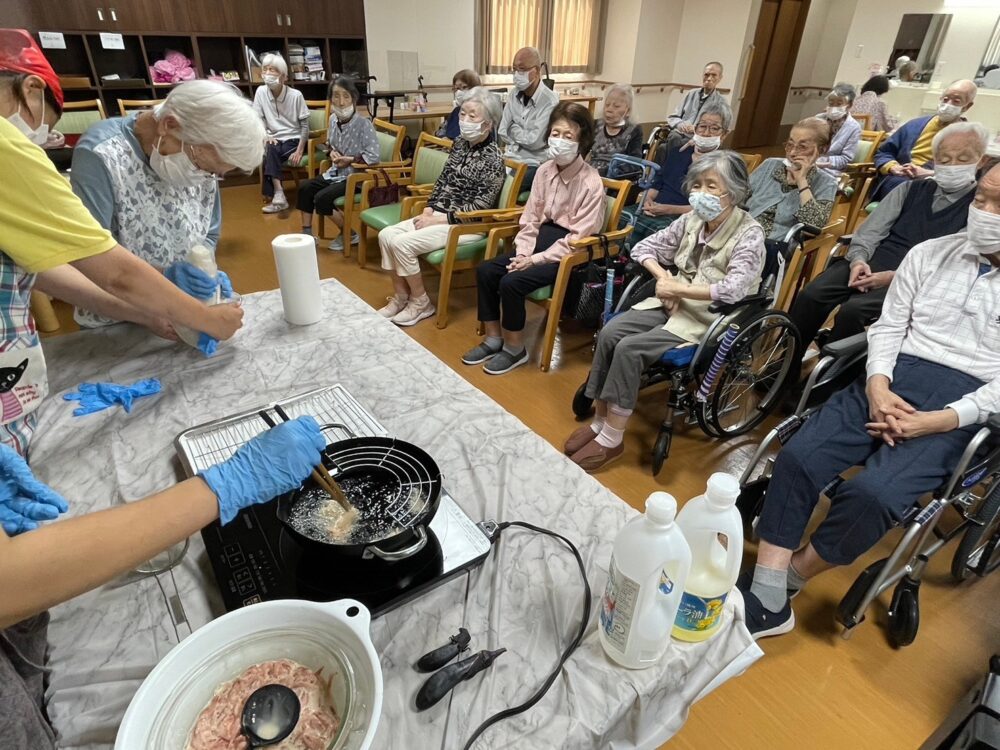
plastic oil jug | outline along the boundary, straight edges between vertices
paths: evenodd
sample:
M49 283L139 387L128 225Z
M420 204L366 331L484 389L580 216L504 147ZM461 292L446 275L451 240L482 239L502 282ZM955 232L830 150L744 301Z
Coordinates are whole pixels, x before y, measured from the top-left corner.
M636 669L651 666L659 660L669 643L671 628L675 620L691 561L690 549L675 521L677 503L672 496L664 492L654 492L646 501L645 514L634 518L622 528L615 541L607 585L601 603L598 627L600 640L606 652L613 660L626 667Z
M214 279L217 275L218 269L212 251L208 248L200 244L195 244L187 253L185 260ZM190 346L197 348L201 332L179 325L173 326L180 339ZM221 297L221 290L217 285L214 294L203 301L209 305L219 304Z
M723 606L738 577L743 552L743 523L735 504L740 492L739 481L732 475L719 472L711 475L705 493L690 500L678 514L676 522L682 531L691 549L692 562L673 630L673 636L678 639L691 642L706 640L718 632L723 620Z

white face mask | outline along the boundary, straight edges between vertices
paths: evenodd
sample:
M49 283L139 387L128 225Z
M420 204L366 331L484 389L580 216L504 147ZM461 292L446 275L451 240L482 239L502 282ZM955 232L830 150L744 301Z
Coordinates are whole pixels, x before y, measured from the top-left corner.
M454 106L459 107L467 100L470 94L469 90L457 90L454 94L454 98L453 100Z
M279 75L270 73L263 75L263 79L264 83L270 87L276 86L280 83L280 79Z
M986 254L994 254L1000 251L1000 215L987 212L970 205L966 230L969 241L979 252Z
M44 122L45 106L45 101L43 95L42 104L42 111L40 119L42 124L37 128L32 128L23 118L20 113L21 106L19 104L17 112L8 118L9 122L20 131L33 143L40 146L44 146L48 139L49 133L49 126Z
M715 150L719 148L721 144L721 136L701 136L696 133L693 137L693 141L697 150L700 152L705 152Z
M957 105L945 102L941 102L937 110L938 117L944 122L951 122L959 118L962 112L962 108Z
M557 165L564 166L568 165L577 157L578 151L578 144L574 141L556 137L549 137L548 142L548 155L555 161Z
M703 191L692 191L689 195L689 203L697 216L705 221L711 221L717 218L724 210L721 199L723 196L716 195Z
M211 175L197 168L185 152L183 141L181 143L181 150L175 154L163 155L159 151L162 135L150 155L150 166L159 177L173 187L197 187L205 181L212 179Z
M518 71L513 74L513 86L519 91L525 91L531 84L528 72Z
M355 113L355 106L347 106L343 107L333 106L332 110L339 121L348 121Z
M846 107L840 106L842 107L827 107L826 111L827 117L831 120L839 120L846 116L847 111Z
M935 165L934 170L934 179L944 192L952 192L971 185L976 179L977 164L969 165Z
M459 120L459 128L461 137L468 141L473 142L477 141L483 135L485 122L473 122L465 120Z

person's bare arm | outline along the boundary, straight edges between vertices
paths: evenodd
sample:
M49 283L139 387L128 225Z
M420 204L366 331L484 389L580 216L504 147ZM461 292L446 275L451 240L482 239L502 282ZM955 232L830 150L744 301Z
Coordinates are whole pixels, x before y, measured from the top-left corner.
M122 506L50 524L12 538L0 533L0 630L111 580L186 538L218 517L219 509L217 498L202 479L194 477L148 498Z
M150 329L155 333L165 338L176 339L176 336L165 319L158 319L104 291L71 265L65 264L38 274L35 288L53 297L103 316L116 320L136 323Z
M118 245L109 251L73 262L73 266L103 290L153 317L162 317L198 331L204 332L217 339L224 340L230 338L242 325L243 310L235 305L220 305L209 307L182 291L146 262L133 255L122 246Z

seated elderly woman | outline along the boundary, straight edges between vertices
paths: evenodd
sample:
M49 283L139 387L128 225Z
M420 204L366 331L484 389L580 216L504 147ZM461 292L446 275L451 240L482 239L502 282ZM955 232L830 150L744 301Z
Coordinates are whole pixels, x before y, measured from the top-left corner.
M829 221L838 182L831 176L817 167L816 162L827 150L830 140L828 123L816 118L807 118L794 125L785 144L786 159L768 158L750 176L751 195L746 209L762 226L768 239L783 240L788 231L798 222L821 228Z
M606 177L609 164L616 154L623 154L635 157L642 157L642 128L630 120L630 116L635 93L630 85L618 83L610 87L604 99L603 118L597 121L594 144L587 159L588 163L597 169L601 177Z
M303 234L312 234L312 216L314 211L328 217L341 229L341 233L328 246L331 251L342 251L344 247L344 235L349 229L351 233L350 245L360 242L357 233L344 225L344 214L335 207L335 201L345 195L347 179L355 170L351 165L358 163L373 164L379 161L379 144L374 127L369 119L357 115L357 104L360 97L353 78L339 77L330 84L331 116L326 144L332 166L320 176L300 183L296 206L301 213L302 229Z
M502 117L502 106L497 96L479 86L470 91L461 106L460 121L461 137L455 141L446 163L429 197L427 206L420 215L383 229L378 236L383 268L392 274L394 294L378 312L400 326L410 326L435 314L435 308L426 292L419 266L419 256L438 249L446 245L451 225L459 222L458 213L495 207L505 179L504 163L493 132ZM483 235L467 234L459 238L459 244L481 239Z
M453 102L453 109L437 130L435 135L453 140L457 140L461 135L459 126L461 106L473 89L481 86L481 79L476 71L469 69L464 69L455 73L452 80Z
M281 178L286 161L298 164L307 146L309 135L309 111L302 91L286 86L288 74L287 63L280 54L271 53L263 55L261 71L264 84L255 91L253 103L254 108L265 125L266 143L262 172L262 194L270 201L261 209L265 214L279 213L288 209L289 205L285 195Z
M655 180L645 195L642 205L629 209L636 212L634 228L629 240L633 245L669 225L679 216L692 210L683 185L691 165L710 153L717 151L729 131L732 121L732 111L728 104L720 98L706 102L697 118L693 138L679 147L671 147Z
M97 221L135 254L178 282L174 273L193 245L200 244L214 251L219 238L222 211L217 177L234 170L251 171L260 164L264 143L264 126L251 105L233 85L199 79L177 85L157 108L97 122L84 133L74 150L70 186ZM77 307L75 317L80 326L93 327L115 322Z
M847 83L840 82L836 84L827 96L827 106L824 112L819 114L817 118L826 121L829 125L831 142L825 153L816 162L816 166L838 180L842 172L854 159L861 136L861 127L858 121L848 115L855 98L855 88Z
M587 108L575 103L560 103L554 108L548 123L548 159L538 168L531 193L520 219L520 230L515 237L515 254L492 259L477 266L478 318L485 327L486 338L462 357L463 364L472 365L484 363L484 372L495 375L503 374L527 362L528 354L522 341L526 318L525 299L530 292L555 283L561 258L571 253L570 241L594 234L603 225L605 209L604 185L597 171L584 161L594 140L594 122Z
M693 210L633 248L630 255L656 278L655 295L616 317L601 330L585 393L595 400L596 415L592 424L579 428L566 440L565 451L584 470L592 473L622 455L624 430L637 401L642 372L672 348L696 345L715 317L708 309L712 302L735 302L758 289L764 261L764 233L760 225L741 207L749 192L748 172L741 156L731 151L717 151L706 155L691 165L684 183ZM678 275L674 276L666 268L676 266Z
M870 77L862 87L860 96L858 96L850 110L851 115L869 115L870 130L889 132L894 130L897 125L896 119L889 114L885 103L881 98L889 89L889 80L886 76L877 75Z

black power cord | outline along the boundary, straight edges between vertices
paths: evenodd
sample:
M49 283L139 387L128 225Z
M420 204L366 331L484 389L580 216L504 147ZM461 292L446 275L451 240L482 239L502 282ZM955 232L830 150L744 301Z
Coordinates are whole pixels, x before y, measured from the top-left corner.
M464 746L464 750L469 750L477 739L493 724L528 710L538 703L555 681L565 663L582 641L590 620L591 606L591 590L582 558L577 548L568 538L554 532L519 520L499 523L490 542L495 542L503 531L512 526L517 526L556 538L569 547L577 561L583 582L584 592L584 606L579 630L574 638L563 652L556 666L539 689L525 702L494 714L481 723L472 734Z

